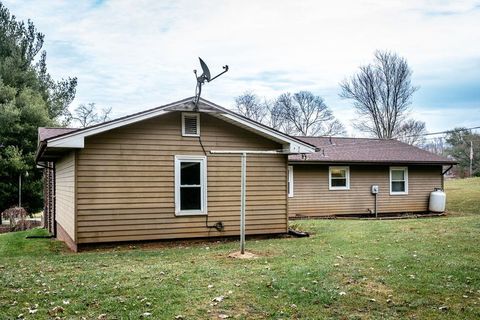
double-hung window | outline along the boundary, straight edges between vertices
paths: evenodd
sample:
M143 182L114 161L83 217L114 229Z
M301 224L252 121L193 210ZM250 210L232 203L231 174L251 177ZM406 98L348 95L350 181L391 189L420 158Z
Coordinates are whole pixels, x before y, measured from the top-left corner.
M176 215L188 215L207 214L207 173L206 156L175 156L175 209Z
M408 168L406 167L390 167L390 194L393 195L401 195L408 194Z
M329 169L329 190L349 190L350 188L350 176L349 167L347 166L330 166Z

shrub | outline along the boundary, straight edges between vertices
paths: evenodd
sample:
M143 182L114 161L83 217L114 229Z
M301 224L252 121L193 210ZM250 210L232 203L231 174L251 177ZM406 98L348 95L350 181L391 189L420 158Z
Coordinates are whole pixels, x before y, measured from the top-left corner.
M36 221L29 220L27 219L28 215L27 211L22 207L12 207L2 212L1 216L9 221L9 227L10 231L22 231L30 229L39 225Z

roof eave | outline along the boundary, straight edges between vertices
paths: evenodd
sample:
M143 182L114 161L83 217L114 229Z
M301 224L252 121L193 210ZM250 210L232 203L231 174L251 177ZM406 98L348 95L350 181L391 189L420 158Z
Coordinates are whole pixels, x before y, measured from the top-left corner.
M459 163L456 161L406 161L398 160L382 161L360 160L289 160L288 162L291 164L350 164L373 165L384 165L399 164L422 165L455 165Z
M183 110L194 108L192 104L187 106L184 104L192 102L192 98L187 98L176 102L113 120L89 127L70 132L46 139L40 142L36 158L37 162L41 159L46 148L84 148L85 143L84 139L89 136L127 125L135 123L172 112L177 111L179 107ZM232 121L240 124L259 134L263 135L277 142L281 143L287 154L312 153L316 151L315 146L296 138L290 136L240 115L232 111L219 106L204 99L199 101L208 107L218 110L222 117L228 118Z

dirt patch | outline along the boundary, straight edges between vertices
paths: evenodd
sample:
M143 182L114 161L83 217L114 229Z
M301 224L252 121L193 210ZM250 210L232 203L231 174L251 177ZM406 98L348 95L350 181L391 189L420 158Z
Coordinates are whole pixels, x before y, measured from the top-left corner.
M242 259L254 259L258 258L258 255L254 253L245 251L243 255L239 250L228 255L229 258Z
M391 294L392 294L393 290L386 285L372 280L367 281L363 282L362 283L361 287L363 287L366 294L373 293L373 294L377 294L383 296L387 296Z

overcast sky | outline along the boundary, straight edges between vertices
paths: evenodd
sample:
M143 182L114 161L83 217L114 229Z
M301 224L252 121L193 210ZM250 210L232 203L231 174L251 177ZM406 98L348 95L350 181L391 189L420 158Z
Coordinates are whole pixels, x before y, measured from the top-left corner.
M376 49L392 50L405 57L414 71L413 84L420 87L413 100L411 116L427 122L428 131L438 131L460 126L480 126L480 1L426 1L422 0L374 1L292 1L161 1L157 0L73 1L7 1L2 2L20 19L30 18L46 37L45 48L48 54L47 67L54 78L78 76L77 95L72 108L82 103L95 102L101 107L112 107L115 117L139 111L185 98L194 94L195 80L192 70L198 67L198 55L205 60L213 74L221 71L224 64L230 65L230 72L204 87L203 97L226 107L232 107L234 97L248 90L272 99L282 92L309 90L323 97L336 116L349 128L349 133L359 135L349 127L355 117L350 102L338 98L339 82L356 72L359 66L370 62Z

